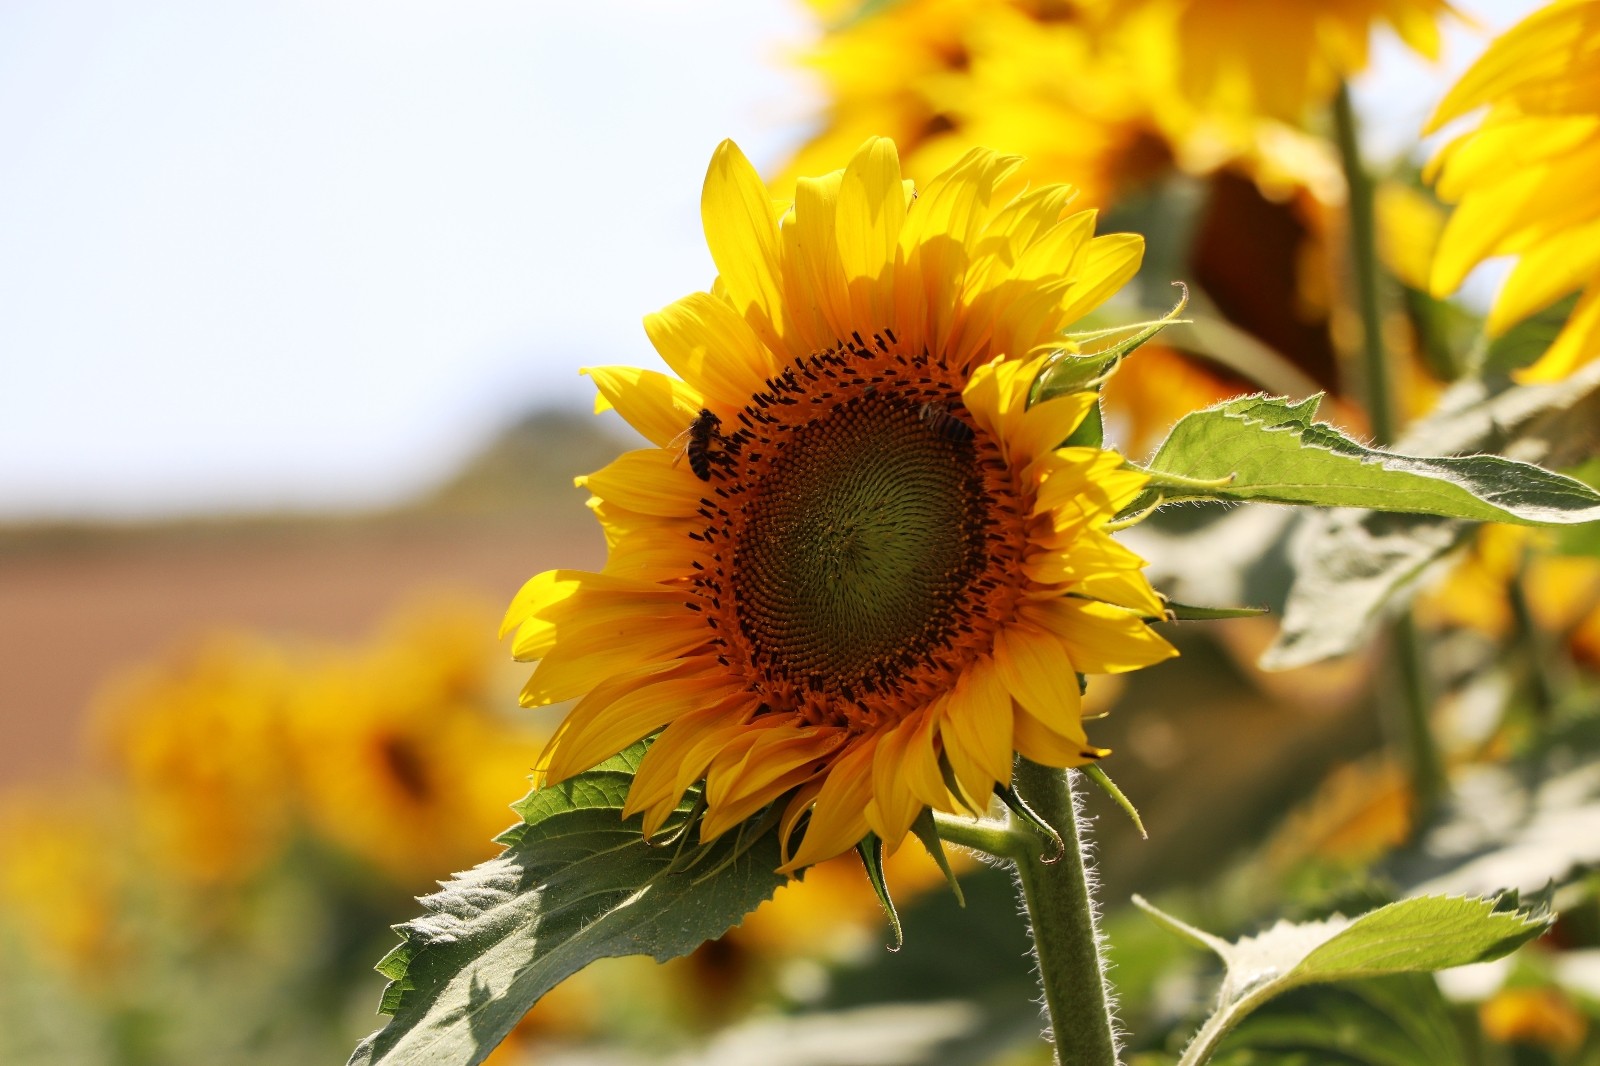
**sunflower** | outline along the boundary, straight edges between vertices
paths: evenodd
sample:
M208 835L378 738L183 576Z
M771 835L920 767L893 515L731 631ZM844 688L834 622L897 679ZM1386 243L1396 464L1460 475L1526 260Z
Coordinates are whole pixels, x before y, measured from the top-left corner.
M127 784L132 825L151 842L167 868L198 884L245 883L280 856L293 830L292 772L285 756L283 713L295 686L293 659L264 639L219 633L177 650L114 681L98 698L98 740L115 776Z
M1372 31L1385 22L1412 50L1431 59L1440 53L1439 20L1455 13L1445 0L1093 0L1086 5L1100 9L1110 24L1143 40L1136 58L1146 75L1159 83L1169 83L1180 98L1205 111L1276 119L1295 125L1304 123L1310 110L1331 98L1340 80L1367 67Z
M1059 0L906 0L869 13L843 14L831 0L809 0L826 31L802 60L819 78L828 104L818 133L798 151L786 170L786 179L815 172L821 163L846 157L868 134L887 134L896 140L909 166L925 172L944 169L973 147L998 144L1027 158L1026 179L1071 182L1087 202L1101 207L1167 169L1171 160L1134 73L1116 57L1102 55L1097 37L1075 4Z
M639 368L590 369L605 407L614 408L652 443L584 479L609 542L604 572L549 571L526 583L504 619L518 659L541 660L521 696L528 707L578 699L540 760L546 781L560 781L655 733L625 804L654 834L697 779L706 781L702 839L711 839L780 800L787 871L840 854L874 831L893 848L924 808L983 810L995 784L1009 782L1014 752L1055 767L1079 766L1105 754L1085 739L1078 674L1130 671L1176 654L1145 622L1163 609L1141 571L1142 561L1105 531L1146 482L1113 451L1063 446L1096 402L1086 391L1029 403L1030 392L1066 326L1108 298L1137 271L1143 240L1127 234L1093 237L1093 212L1067 213L1072 190L1050 185L1006 199L994 192L1020 161L975 149L917 193L903 180L894 142L874 138L838 173L798 182L796 201L779 212L752 166L730 141L716 149L703 190L702 215L718 281L644 320L652 344L682 380Z
M1498 336L1530 314L1581 288L1582 295L1554 344L1525 374L1531 380L1557 380L1600 354L1600 187L1593 178L1600 165L1600 92L1594 71L1600 56L1600 0L1572 0L1542 8L1498 38L1444 98L1428 125L1430 131L1487 105L1488 110L1478 126L1449 143L1428 165L1440 197L1458 204L1441 238L1431 280L1435 295L1451 294L1477 264L1492 256L1515 255L1519 260L1496 296L1486 328Z
M424 883L431 873L483 860L495 849L486 842L502 826L518 780L525 777L548 733L536 736L494 712L495 660L483 626L494 610L471 596L422 600L391 617L379 637L357 649L342 649L302 664L285 720L287 748L295 771L296 797L316 838L366 862L398 884Z

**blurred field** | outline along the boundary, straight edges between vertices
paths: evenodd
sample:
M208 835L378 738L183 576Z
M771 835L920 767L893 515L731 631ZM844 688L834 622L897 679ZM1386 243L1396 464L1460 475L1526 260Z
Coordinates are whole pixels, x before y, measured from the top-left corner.
M526 578L548 566L596 567L603 558L603 544L571 477L598 467L617 453L622 431L582 413L544 411L513 427L448 483L403 507L376 514L267 516L139 524L23 525L0 529L0 772L0 788L49 778L77 762L84 719L97 689L109 678L176 645L217 629L316 639L349 639L365 634L400 602L432 589L475 593L492 603L506 602Z

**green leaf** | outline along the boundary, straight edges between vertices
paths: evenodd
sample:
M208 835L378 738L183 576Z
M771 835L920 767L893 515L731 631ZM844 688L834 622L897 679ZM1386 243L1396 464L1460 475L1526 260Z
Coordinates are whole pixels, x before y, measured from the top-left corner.
M1321 396L1294 403L1282 398L1249 395L1183 417L1150 461L1151 486L1128 510L1137 510L1161 497L1169 501L1195 500L1250 501L1337 507L1365 507L1379 510L1528 525L1564 525L1600 519L1600 493L1576 480L1524 463L1490 454L1448 458L1416 458L1361 446L1327 424L1313 422Z
M532 793L514 807L524 820L496 839L506 848L498 857L460 874L422 901L427 914L395 928L405 940L378 964L390 981L380 1009L394 1016L387 1026L365 1039L351 1056L351 1064L431 1062L480 1063L545 992L590 962L605 957L646 953L661 961L684 954L735 925L787 879L774 872L780 861L776 829L769 825L746 836L732 831L708 845L690 844L684 823L698 796L691 794L665 832L684 830L680 843L646 844L637 817L624 821L619 811L646 744L640 742L589 772Z
M1548 929L1549 919L1528 914L1497 910L1494 900L1435 896L1426 896L1387 905L1358 917L1311 950L1293 969L1299 983L1346 980L1397 973L1434 971L1499 958Z
M1196 1066L1209 1060L1223 1037L1256 1008L1284 992L1307 985L1433 971L1500 958L1547 929L1551 919L1542 913L1500 909L1497 900L1439 896L1418 897L1381 907L1352 919L1337 915L1325 920L1300 923L1280 922L1260 935L1228 942L1187 925L1136 896L1134 902L1167 928L1221 956L1226 969L1217 1008L1183 1056L1179 1066Z
M1406 974L1333 986L1324 985L1293 990L1250 1016L1228 1036L1214 1060L1218 1066L1261 1066L1266 1063L1303 1063L1307 1066L1433 1066L1466 1063L1466 1054L1436 982L1426 975Z
M1422 847L1395 855L1384 870L1386 878L1419 893L1476 893L1508 887L1527 893L1580 880L1600 868L1600 764L1594 757L1599 723L1592 719L1580 724L1588 728L1551 729L1551 752L1534 754L1510 765L1474 767L1453 780L1455 796L1449 819L1431 830ZM1577 764L1562 773L1553 769L1569 759Z
M1388 612L1401 606L1418 577L1472 532L1470 524L1432 516L1398 515L1368 510L1341 510L1312 516L1292 547L1295 576L1278 638L1260 662L1267 669L1289 669L1353 651L1369 639ZM1525 461L1569 465L1600 448L1600 363L1592 364L1562 383L1518 388L1475 380L1461 383L1448 391L1436 413L1409 430L1396 447L1413 451L1463 452L1496 449ZM1563 529L1574 544L1600 537L1600 522Z

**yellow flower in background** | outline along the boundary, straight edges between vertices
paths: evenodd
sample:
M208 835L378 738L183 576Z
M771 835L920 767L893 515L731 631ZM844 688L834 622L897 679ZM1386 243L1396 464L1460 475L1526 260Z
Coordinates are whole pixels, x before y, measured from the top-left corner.
M52 793L14 793L0 807L0 922L21 937L35 955L81 978L109 977L117 964L125 961L129 945L121 927L124 893L132 878L117 844L121 836L112 816L118 806L99 795L63 789Z
M1447 145L1430 163L1429 172L1442 199L1458 204L1441 238L1432 276L1432 290L1441 296L1454 292L1476 265L1493 256L1516 256L1518 261L1498 293L1488 319L1487 330L1495 336L1559 298L1581 289L1582 297L1552 347L1525 373L1528 380L1555 380L1600 355L1600 157L1600 83L1594 74L1600 59L1600 0L1568 0L1542 8L1498 38L1449 92L1429 122L1429 132L1487 106L1480 124Z
M1547 1048L1559 1054L1571 1054L1582 1046L1589 1027L1588 1019L1571 997L1557 987L1520 987L1504 989L1479 1006L1479 1019L1486 1037L1497 1043L1530 1045Z
M399 616L363 655L333 654L304 670L287 720L290 756L305 817L314 835L408 883L422 882L496 854L493 837L513 819L508 806L521 796L546 734L536 734L496 712L499 694L489 682L498 675L498 651L487 638L493 613L476 601L420 605ZM506 705L515 686L505 688Z
M1439 20L1455 12L1445 0L1096 0L1088 0L1118 32L1130 34L1129 50L1144 75L1170 86L1187 103L1205 112L1277 119L1295 126L1304 123L1312 109L1328 102L1341 80L1366 68L1372 32L1384 24L1417 53L1436 59L1440 45Z
M1027 159L1023 179L1073 183L1088 204L1103 205L1169 166L1171 156L1153 125L1147 102L1127 67L1102 57L1094 34L1073 3L1023 0L904 0L858 17L825 0L810 0L822 23L830 27L803 61L820 78L828 101L822 127L785 167L785 189L799 176L832 169L869 136L885 135L896 141L909 169L940 172L977 145L998 145Z
M294 677L289 659L266 642L243 637L218 637L131 674L110 687L101 701L98 716L102 743L116 776L126 784L136 825L180 875L202 882L235 881L248 877L277 854L292 827L292 785L283 736L284 718Z
M1085 739L1077 674L1134 670L1175 653L1143 620L1162 611L1134 556L1103 530L1145 482L1112 451L1060 447L1095 403L1087 392L1028 405L1029 389L1065 327L1106 300L1137 271L1143 241L1135 235L1093 236L1093 212L1069 213L1070 188L1047 186L1007 199L994 193L1019 161L976 149L913 195L890 140L865 143L844 171L798 182L796 202L778 217L767 189L731 142L715 152L702 196L703 223L719 276L711 292L694 293L645 320L652 343L681 380L633 367L590 370L603 399L653 443L585 479L609 543L605 572L549 571L529 581L505 616L518 659L541 660L522 695L529 707L578 699L540 763L548 781L562 780L659 731L627 798L654 833L695 780L706 780L703 838L715 837L781 797L789 870L845 852L872 830L894 847L922 809L985 808L994 783L1009 781L1014 751L1055 767L1083 764L1104 754Z
M1436 252L1445 222L1445 212L1422 190L1392 180L1379 185L1376 193L1377 231L1378 251L1384 266L1405 286L1423 292L1428 291Z
M1471 629L1501 640L1508 638L1516 623L1509 593L1513 584L1520 582L1532 622L1545 632L1564 636L1578 660L1591 666L1599 665L1600 638L1600 563L1591 557L1558 554L1550 550L1550 536L1546 532L1501 525L1484 525L1446 579L1419 598L1420 614L1432 622Z
M429 600L399 612L376 639L354 647L284 646L245 636L216 636L121 679L101 701L99 727L114 779L127 787L134 826L158 858L185 879L203 884L244 882L281 860L291 840L303 836L367 863L408 886L494 854L491 838L514 819L508 805L520 796L516 782L529 776L546 735L512 721L495 708L508 706L518 683L490 636L495 609L479 600Z

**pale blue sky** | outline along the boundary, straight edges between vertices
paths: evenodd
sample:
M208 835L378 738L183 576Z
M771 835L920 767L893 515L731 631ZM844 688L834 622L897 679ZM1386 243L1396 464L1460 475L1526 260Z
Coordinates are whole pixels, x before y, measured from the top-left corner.
M586 0L580 3L388 0L9 0L0 18L0 517L156 515L277 506L356 506L393 500L443 475L510 418L541 400L585 405L592 393L576 369L594 363L656 364L639 324L640 315L708 282L713 271L698 230L699 183L714 144L730 135L761 165L778 162L802 134L813 101L806 81L782 62L812 31L796 0ZM1440 79L1382 48L1379 79L1358 98L1387 100L1375 138L1387 148L1404 144L1437 94ZM1490 27L1507 24L1529 0L1465 1ZM1450 66L1458 70L1478 45L1456 40Z

